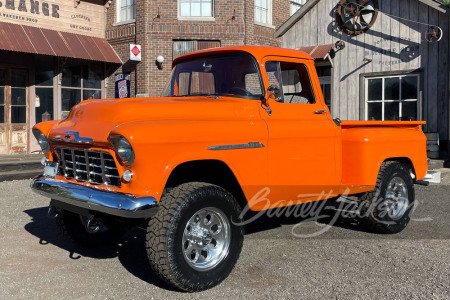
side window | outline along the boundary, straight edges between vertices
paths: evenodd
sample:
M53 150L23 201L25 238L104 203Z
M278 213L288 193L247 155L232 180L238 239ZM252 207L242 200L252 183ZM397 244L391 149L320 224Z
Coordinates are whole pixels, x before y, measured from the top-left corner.
M266 62L266 70L268 77L269 84L278 86L282 89L283 99L282 103L305 104L315 104L315 98L309 75L308 70L304 64L281 62Z

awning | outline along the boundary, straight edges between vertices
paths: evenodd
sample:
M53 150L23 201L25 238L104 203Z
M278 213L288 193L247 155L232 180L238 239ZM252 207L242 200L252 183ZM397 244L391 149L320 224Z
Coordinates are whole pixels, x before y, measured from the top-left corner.
M304 47L297 50L302 51L308 53L315 60L325 60L331 56L332 59L333 57L335 44L330 44L326 45L320 45L318 46Z
M33 27L24 25L20 25L0 22L0 49L5 50L30 53L82 59L122 64L123 63L109 43L105 39L64 32Z

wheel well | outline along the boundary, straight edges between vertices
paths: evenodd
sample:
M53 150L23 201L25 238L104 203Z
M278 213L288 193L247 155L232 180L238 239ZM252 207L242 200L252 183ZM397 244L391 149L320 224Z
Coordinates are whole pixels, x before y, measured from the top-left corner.
M228 166L228 165L221 161L217 160L201 160L197 161L192 161L183 163L177 166L171 173L169 177L164 190L165 192L183 183L190 182L203 182L217 185L229 191L236 199L241 207L242 209L247 203L245 196L239 183L234 174Z
M407 167L410 172L415 175L417 175L416 174L413 163L412 162L409 158L405 157L398 157L396 158L390 158L385 160L384 162L389 162L393 161L398 162L402 164Z

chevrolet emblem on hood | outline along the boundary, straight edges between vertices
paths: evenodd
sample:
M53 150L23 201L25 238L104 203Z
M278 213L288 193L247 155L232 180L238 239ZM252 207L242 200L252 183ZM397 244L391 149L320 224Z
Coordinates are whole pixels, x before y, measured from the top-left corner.
M56 136L52 140L59 141L63 140L62 141L70 143L92 143L93 141L93 139L79 136L79 132L73 131L68 131L63 134L64 135Z

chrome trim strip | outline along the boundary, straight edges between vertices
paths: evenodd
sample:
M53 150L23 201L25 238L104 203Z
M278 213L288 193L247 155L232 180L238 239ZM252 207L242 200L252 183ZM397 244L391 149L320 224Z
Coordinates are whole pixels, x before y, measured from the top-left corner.
M227 150L244 149L248 149L261 148L265 147L265 145L259 142L250 142L246 144L239 144L221 145L208 147L207 150Z
M79 136L79 132L73 131L67 131L62 134L63 135L53 137L52 140L57 141L62 141L76 143L92 143L95 141L91 138L81 137ZM73 140L69 141L65 141L63 138L64 135L73 135Z
M31 187L34 192L40 195L77 207L100 212L126 218L149 218L155 215L159 206L157 200L153 197L136 197L132 195L97 189L54 179L47 178L42 175L35 178L31 183Z

